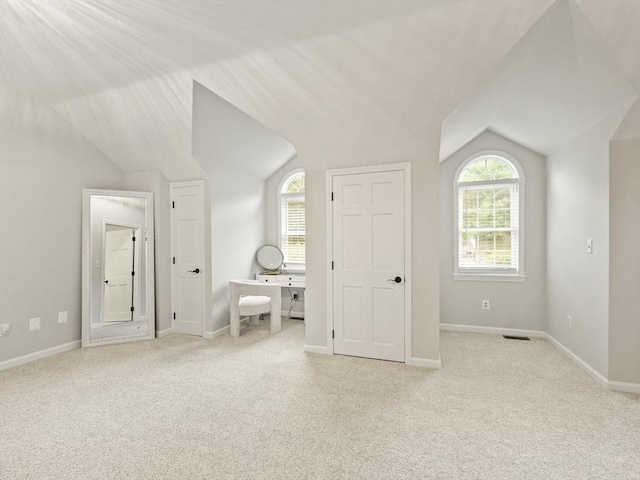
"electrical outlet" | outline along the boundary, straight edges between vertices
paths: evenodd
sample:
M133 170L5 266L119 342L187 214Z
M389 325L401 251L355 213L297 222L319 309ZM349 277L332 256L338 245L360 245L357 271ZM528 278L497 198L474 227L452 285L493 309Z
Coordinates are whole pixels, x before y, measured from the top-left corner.
M294 290L292 293L292 298L295 302L296 301L299 299L298 293L299 292Z
M568 328L572 328L572 317L571 315L567 315L567 324Z
M7 336L9 335L10 329L10 324L8 323L3 323L5 324L0 324L0 337Z
M67 323L68 319L68 311L58 312L58 323L60 324Z
M35 331L40 329L40 319L38 316L37 318L33 318L29 320L30 331Z
M482 300L482 309L489 310L490 308L490 300Z

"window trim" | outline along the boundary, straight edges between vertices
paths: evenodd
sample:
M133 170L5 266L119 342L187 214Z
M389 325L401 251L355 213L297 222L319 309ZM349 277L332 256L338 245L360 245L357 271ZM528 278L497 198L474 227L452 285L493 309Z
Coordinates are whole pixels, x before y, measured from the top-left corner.
M469 281L524 282L526 277L525 272L525 188L525 176L521 165L516 158L506 152L495 150L483 150L468 157L457 167L453 180L453 276L454 280ZM468 184L481 185L502 184L517 184L518 196L518 267L514 273L501 272L496 270L476 271L459 267L459 188ZM518 178L513 180L503 180L471 182L459 182L460 175L469 164L478 159L487 156L501 159L509 163L516 169Z
M285 174L279 184L277 192L278 241L278 248L282 249L283 245L282 240L282 200L283 198L300 196L305 199L305 221L306 219L306 174L305 177L305 192L303 193L295 192L297 193L282 193L283 187L295 176L301 173L305 175L305 170L302 168L297 168ZM306 271L306 262L287 262L285 258L284 263L285 267L290 270ZM306 249L306 232L305 234L305 251Z

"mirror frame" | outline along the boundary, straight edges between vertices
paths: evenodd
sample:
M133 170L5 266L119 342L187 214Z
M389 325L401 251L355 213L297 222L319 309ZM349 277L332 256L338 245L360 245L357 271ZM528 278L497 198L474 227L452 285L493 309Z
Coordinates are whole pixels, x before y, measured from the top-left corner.
M155 243L153 213L154 209L153 200L153 193L149 192L91 189L83 189L82 212L82 331L81 344L82 348L95 346L146 340L155 338L155 303L154 270L154 247ZM92 265L91 254L91 205L90 201L92 196L101 196L124 197L145 199L147 203L145 213L147 245L146 258L146 281L148 329L147 335L137 335L129 337L118 337L114 339L107 339L91 340L91 317L92 307L96 301L101 303L101 299L92 299L91 290Z
M258 248L255 255L256 261L260 267L267 271L275 271L280 270L284 263L284 255L281 249L274 245L270 244L266 244ZM280 265L275 268L269 268L263 265L258 258L261 250L266 249L264 248L270 247L277 250L282 258Z

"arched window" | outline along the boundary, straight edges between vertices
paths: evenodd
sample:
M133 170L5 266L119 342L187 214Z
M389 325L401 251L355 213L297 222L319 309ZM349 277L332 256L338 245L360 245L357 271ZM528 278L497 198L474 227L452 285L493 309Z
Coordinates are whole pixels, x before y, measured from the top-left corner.
M454 275L462 279L466 276L509 276L523 278L524 273L523 262L523 205L524 178L521 168L515 159L502 153L483 153L469 159L461 165L455 179L455 203L457 212L456 221L455 270Z
M305 178L304 171L300 170L295 170L284 179L279 190L279 202L281 211L280 216L280 247L284 255L284 262L290 266L304 266L305 262L306 230L305 232Z

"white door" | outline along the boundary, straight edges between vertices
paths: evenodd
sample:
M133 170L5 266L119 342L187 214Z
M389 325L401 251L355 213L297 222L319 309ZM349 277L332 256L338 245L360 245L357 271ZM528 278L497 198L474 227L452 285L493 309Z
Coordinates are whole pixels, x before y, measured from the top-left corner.
M204 299L204 207L203 186L202 182L181 182L171 184L172 211L172 254L173 258L172 281L173 328L175 332L180 333L202 336L203 303Z
M105 234L105 240L106 244L104 266L105 272L104 289L104 322L127 321L132 320L133 294L134 248L133 235L133 229L108 225Z
M332 176L333 295L334 337L334 353L395 361L405 361L405 171L395 171L372 172Z

